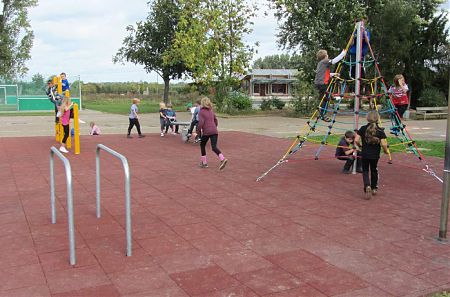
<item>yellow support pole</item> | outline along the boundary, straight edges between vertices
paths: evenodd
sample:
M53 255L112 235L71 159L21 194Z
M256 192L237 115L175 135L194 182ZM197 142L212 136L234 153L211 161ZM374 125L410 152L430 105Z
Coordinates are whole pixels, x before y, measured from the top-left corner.
M60 76L58 76L56 77L57 81L57 90L58 94L62 94L60 95L64 94L62 92L62 80Z
M79 128L79 122L78 113L79 109L78 108L78 104L74 104L73 108L74 116L74 153L77 154L75 155L80 154L80 147Z

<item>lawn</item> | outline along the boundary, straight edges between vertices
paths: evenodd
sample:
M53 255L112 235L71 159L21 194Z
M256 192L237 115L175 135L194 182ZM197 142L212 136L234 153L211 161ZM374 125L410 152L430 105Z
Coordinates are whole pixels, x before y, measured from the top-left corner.
M445 156L445 141L437 141L417 140L416 144L418 148L424 156L430 156L444 158ZM388 137L388 142L390 146L390 151L393 153L405 152L407 148L403 145L400 142L397 138L393 137ZM327 144L337 146L341 136L335 135L330 135L327 139ZM323 140L323 135L317 135L309 137L312 142L319 143Z

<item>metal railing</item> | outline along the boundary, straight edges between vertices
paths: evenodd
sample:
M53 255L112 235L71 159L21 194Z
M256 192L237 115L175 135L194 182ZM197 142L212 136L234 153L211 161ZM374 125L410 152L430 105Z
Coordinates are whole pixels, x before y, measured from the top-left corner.
M66 175L67 199L68 228L69 241L70 259L70 265L76 265L75 244L74 215L73 214L73 204L72 177L71 168L69 160L65 157L53 146L52 146L50 150L50 176L51 198L51 206L52 224L56 223L55 195L54 172L54 155L56 155L64 164Z
M96 210L97 218L101 218L100 201L100 150L103 150L107 152L121 160L123 165L125 180L125 199L126 233L127 251L126 255L131 257L132 253L132 238L131 215L131 208L130 185L130 171L127 159L121 154L117 152L102 144L98 144L96 150Z

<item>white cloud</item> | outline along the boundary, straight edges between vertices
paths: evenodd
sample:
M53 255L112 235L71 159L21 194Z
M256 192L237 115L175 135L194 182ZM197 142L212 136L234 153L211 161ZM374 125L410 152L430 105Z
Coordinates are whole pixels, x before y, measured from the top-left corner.
M157 77L155 73L148 74L144 71L142 66L130 64L124 66L120 64L114 64L111 59L121 46L126 33L126 26L131 25L146 18L149 10L146 0L84 0L70 1L40 0L37 7L30 9L30 19L35 36L34 45L31 52L32 58L27 64L30 70L29 76L38 73L48 76L65 71L72 80L80 74L83 81L156 81ZM276 42L276 20L271 13L266 15L260 10L255 20L254 31L246 40L250 43L260 42L258 53L255 58L278 53ZM267 0L257 0L259 7L267 7Z

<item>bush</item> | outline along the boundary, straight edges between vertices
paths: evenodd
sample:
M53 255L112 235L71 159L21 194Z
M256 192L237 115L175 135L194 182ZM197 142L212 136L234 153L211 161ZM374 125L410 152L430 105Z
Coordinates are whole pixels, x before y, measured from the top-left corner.
M419 99L418 98L417 106L420 107L434 107L447 106L447 101L444 93L434 88L428 88L423 91Z
M272 104L271 100L266 100L264 98L260 106L260 109L264 111L271 110L272 106Z
M283 109L285 105L285 102L284 102L277 98L273 98L271 101L272 106L273 106L279 110Z
M252 106L252 102L249 96L243 93L237 92L229 92L223 101L222 111L231 114L241 111L244 111L251 110Z
M297 116L310 116L317 109L318 105L318 103L315 97L305 96L299 96L291 101L293 108L294 106L294 111Z

